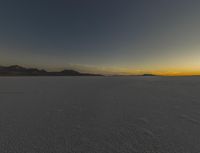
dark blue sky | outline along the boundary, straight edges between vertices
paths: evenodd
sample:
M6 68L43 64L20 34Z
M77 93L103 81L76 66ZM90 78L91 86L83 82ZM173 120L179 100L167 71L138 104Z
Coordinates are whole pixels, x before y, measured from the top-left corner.
M53 68L74 67L88 71L96 71L123 72L134 73L146 71L184 71L200 69L200 50L199 42L200 38L200 1L196 0L100 0L0 0L0 57L1 65L10 64L17 64L47 68L51 67Z

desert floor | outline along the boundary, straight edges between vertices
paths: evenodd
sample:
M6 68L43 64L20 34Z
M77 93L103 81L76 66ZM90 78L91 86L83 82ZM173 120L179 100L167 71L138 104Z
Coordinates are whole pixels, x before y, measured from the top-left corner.
M0 152L3 153L200 153L200 77L0 77Z

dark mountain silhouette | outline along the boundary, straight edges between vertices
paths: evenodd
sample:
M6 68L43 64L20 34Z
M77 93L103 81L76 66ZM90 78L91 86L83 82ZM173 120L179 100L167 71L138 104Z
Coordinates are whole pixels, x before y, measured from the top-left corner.
M141 76L156 76L158 75L150 74L144 74Z
M42 70L35 68L27 68L16 65L11 65L13 66L0 66L0 76L102 76L98 74L81 73L77 71L73 70L65 70L58 72L47 72L46 70Z

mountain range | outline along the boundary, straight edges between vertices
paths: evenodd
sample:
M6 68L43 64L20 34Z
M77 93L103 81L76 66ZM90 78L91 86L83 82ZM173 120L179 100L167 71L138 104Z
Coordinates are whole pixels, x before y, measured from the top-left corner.
M49 72L45 70L41 69L33 68L27 68L17 65L14 65L10 66L0 66L0 76L103 76L99 74L82 73L74 70L65 70L58 72Z

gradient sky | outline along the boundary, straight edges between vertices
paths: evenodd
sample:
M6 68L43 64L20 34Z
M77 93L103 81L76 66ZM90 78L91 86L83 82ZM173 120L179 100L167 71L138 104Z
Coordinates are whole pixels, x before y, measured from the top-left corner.
M6 65L17 64L27 66L51 69L73 68L81 71L105 73L128 74L153 73L170 75L187 74L200 74L200 0L0 0L0 65Z

